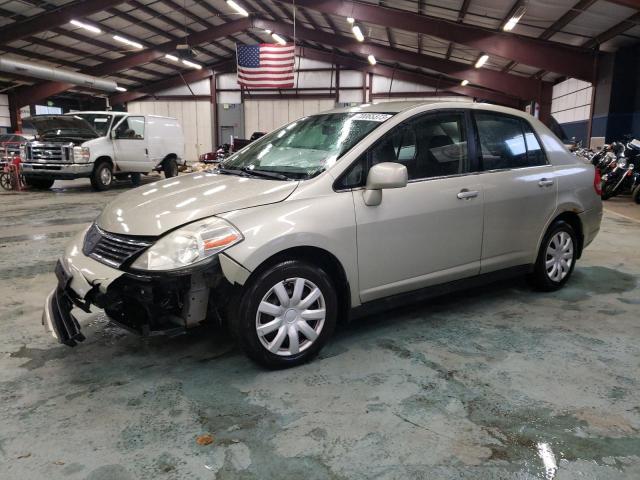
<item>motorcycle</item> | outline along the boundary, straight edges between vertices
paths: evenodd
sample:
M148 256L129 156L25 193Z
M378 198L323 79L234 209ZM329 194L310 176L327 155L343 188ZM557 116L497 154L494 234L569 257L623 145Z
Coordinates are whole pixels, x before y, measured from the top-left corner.
M601 196L602 200L607 200L621 193L623 193L631 189L635 181L634 171L635 169L635 165L631 163L623 156L620 156L617 160L613 169L602 176L602 192Z

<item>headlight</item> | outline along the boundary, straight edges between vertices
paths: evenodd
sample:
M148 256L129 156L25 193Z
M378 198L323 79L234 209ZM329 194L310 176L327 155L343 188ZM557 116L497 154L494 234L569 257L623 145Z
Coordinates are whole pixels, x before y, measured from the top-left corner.
M217 218L212 218L189 224L163 237L145 251L132 265L133 269L160 271L174 270L193 265L203 261L219 253L233 245L243 240L242 234L234 227L224 220Z
M26 155L26 145L21 145L20 148L20 157L23 162L27 160Z
M88 163L90 160L90 151L89 147L73 147L73 158L74 162L79 163Z

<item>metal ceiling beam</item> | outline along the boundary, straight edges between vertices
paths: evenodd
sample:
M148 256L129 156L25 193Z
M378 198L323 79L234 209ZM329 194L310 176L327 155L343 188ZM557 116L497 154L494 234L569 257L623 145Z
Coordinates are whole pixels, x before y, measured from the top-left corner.
M82 69L81 73L97 76L111 75L124 70L157 60L166 54L175 52L177 44L185 40L172 40L148 49L111 61L103 63L93 67ZM189 35L186 39L190 45L198 45L235 33L247 30L252 26L249 18L245 18ZM46 82L29 87L17 89L17 101L21 106L33 103L71 88L70 84L55 82Z
M439 90L472 97L516 108L520 108L520 101L516 98L505 95L501 93L471 86L463 87L458 83L439 77L378 64L373 66L364 61L333 52L327 52L304 47L299 54L303 57L340 65L343 67L371 73L388 78L410 82L431 87Z
M561 30L574 20L595 3L599 0L581 0L571 8L563 15L545 30L540 34L538 38L546 40L548 39Z
M364 57L372 53L377 59L385 59L391 62L399 62L433 70L461 80L467 79L472 84L494 89L523 99L530 100L536 98L542 85L540 81L503 73L485 68L477 69L472 65L465 64L401 49L393 48L369 42L362 43L351 38L339 35L329 35L302 27L296 27L296 34L297 38L329 46L360 55ZM258 18L253 20L253 25L260 28L281 32L290 36L293 36L293 25Z
M236 64L235 59L227 59L209 66L201 70L196 70L180 75L173 76L163 80L145 85L139 88L135 91L125 92L111 96L109 101L113 105L121 105L137 99L152 95L157 92L180 86L186 83L192 83L212 76L213 72L220 73L230 71Z
M320 2L313 0L297 0L297 5L319 11L342 16L350 16L362 21L413 32L425 34L468 46L492 55L514 60L520 63L541 68L588 81L592 80L595 55L587 50L513 34L493 31L476 26L448 21L443 19L419 14L404 10L345 0L327 0ZM280 4L285 0L275 0Z
M640 24L640 11L630 17L598 35L594 38L589 40L583 44L583 48L595 48L602 44Z
M42 32L64 24L75 18L79 18L91 15L125 2L118 0L85 0L71 3L54 10L48 11L38 15L8 25L0 29L0 44L4 44Z
M640 9L640 4L639 6L638 0L606 0L612 3L630 8L636 9Z
M221 11L209 3L205 0L195 0L197 4L206 10L211 14L219 18L225 16L224 12ZM258 43L263 43L262 39L250 32L247 31L243 33L254 41ZM236 40L236 42L241 42L240 40Z

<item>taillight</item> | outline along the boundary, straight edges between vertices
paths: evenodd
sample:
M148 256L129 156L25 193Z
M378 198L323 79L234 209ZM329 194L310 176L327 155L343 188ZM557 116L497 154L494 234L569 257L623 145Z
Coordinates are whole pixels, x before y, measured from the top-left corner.
M594 189L597 195L600 196L602 195L602 182L600 170L597 168L595 168L594 183Z

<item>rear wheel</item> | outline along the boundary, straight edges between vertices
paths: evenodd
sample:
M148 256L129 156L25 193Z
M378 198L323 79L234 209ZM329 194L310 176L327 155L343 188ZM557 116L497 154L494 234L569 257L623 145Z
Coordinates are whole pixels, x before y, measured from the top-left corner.
M131 177L131 181L134 186L139 186L141 183L141 174L139 173L132 173L130 179Z
M334 330L337 317L337 297L330 278L322 269L301 261L294 260L278 263L260 274L247 285L241 297L239 313L232 321L231 328L242 348L251 359L268 368L284 368L299 365L313 358L321 349Z
M603 200L607 200L615 196L615 184L611 183L606 183L602 185L602 190L601 199Z
M41 178L25 176L24 181L27 185L36 189L40 189L45 190L51 188L54 183L55 179Z
M635 203L640 204L640 185L636 186L638 187L635 187L632 193L632 197Z
M163 170L165 177L165 178L169 178L174 177L178 175L178 166L176 161L175 158L168 158L164 161L163 166Z
M568 223L564 221L556 221L549 229L542 242L534 270L530 277L534 287L539 290L544 291L552 291L561 288L569 279L574 269L577 256L577 239L576 234L572 226Z
M95 166L91 176L91 184L94 189L98 191L102 191L106 190L110 188L113 182L113 173L111 163L105 160L97 162Z

